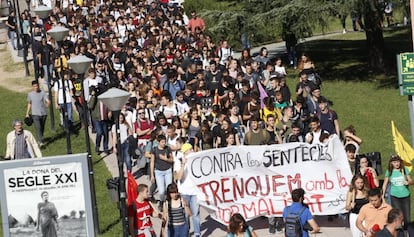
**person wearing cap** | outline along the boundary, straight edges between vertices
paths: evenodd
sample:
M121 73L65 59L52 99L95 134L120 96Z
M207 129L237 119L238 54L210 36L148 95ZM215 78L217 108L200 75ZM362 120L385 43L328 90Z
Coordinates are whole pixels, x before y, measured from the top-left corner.
M384 180L382 188L383 192L382 192L383 199L386 192L388 183L390 186L389 195L390 195L392 207L402 210L404 218L404 230L407 230L410 222L411 224L410 211L411 209L409 185L413 184L409 169L405 167L404 163L399 155L392 155L390 158L387 169L384 176Z
M174 172L177 178L178 188L179 192L183 198L188 204L192 213L192 220L194 235L196 237L200 237L201 232L200 217L200 206L197 199L197 190L196 186L193 181L189 177L190 167L189 156L194 152L193 147L190 143L186 143L181 146L181 153L182 157L177 156L174 164Z
M13 160L17 159L38 158L43 156L38 145L35 138L31 132L23 129L23 121L15 119L13 123L14 130L7 134L7 139L6 153L5 158Z
M45 127L45 124L47 116L47 111L46 107L50 106L50 102L45 92L40 89L38 81L35 80L31 82L33 91L27 94L27 101L26 118L30 117L30 111L32 112L31 116L32 116L34 124L36 131L37 138L41 147L43 144L43 135Z
M318 103L319 101L319 110L316 115L319 118L320 122L320 128L329 132L329 134L335 134L339 135L340 133L340 129L339 124L338 117L337 113L333 110L329 108L328 104L328 100L324 97L320 97Z

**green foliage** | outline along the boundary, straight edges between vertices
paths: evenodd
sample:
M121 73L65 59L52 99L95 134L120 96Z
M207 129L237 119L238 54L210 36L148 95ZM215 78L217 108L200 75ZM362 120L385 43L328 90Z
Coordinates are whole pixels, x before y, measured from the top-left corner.
M207 26L207 33L211 35L215 40L225 39L229 40L232 46L237 49L240 49L241 34L247 35L253 45L258 45L272 41L279 40L287 35L293 34L299 39L313 35L313 29L318 28L323 31L327 28L327 23L338 5L334 1L316 0L309 1L305 0L294 0L296 1L284 0L275 1L269 0L250 0L228 1L213 1L209 0L205 1L188 0L185 4L186 11L197 8L200 16L206 21Z
M383 168L385 168L389 155L394 153L394 147L391 134L390 121L394 120L397 127L403 135L407 142L411 143L410 124L407 103L407 97L399 95L398 84L396 76L396 70L389 74L374 73L366 66L364 33L349 33L314 41L299 45L299 51L308 53L324 81L322 87L322 94L333 101L333 108L338 114L341 129L352 124L356 128L358 136L362 138L361 152L380 151L383 157ZM407 28L385 31L386 58L390 59L389 64L395 64L395 54L410 51L412 47L410 37L411 31ZM288 69L288 83L290 89L294 90L298 79L296 70Z

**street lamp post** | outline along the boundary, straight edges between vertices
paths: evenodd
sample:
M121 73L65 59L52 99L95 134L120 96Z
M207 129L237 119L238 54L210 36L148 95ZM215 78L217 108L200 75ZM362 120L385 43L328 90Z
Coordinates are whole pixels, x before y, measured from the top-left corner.
M128 225L126 209L126 190L125 183L124 166L123 153L121 144L120 139L120 133L119 114L124 104L129 100L130 94L122 89L112 88L97 97L103 104L107 106L109 110L113 111L116 121L117 148L117 155L119 175L119 192L120 212L120 216L122 221L123 229L123 237L128 237Z
M63 69L63 61L61 55L61 47L63 39L68 35L69 31L69 29L60 26L56 26L48 31L47 33L58 42L58 54L60 61L60 75L59 75L62 82L62 87L63 101L64 105L61 109L62 114L64 123L64 127L66 134L67 150L67 154L72 154L70 136L70 125L69 127L67 108L68 108L67 103L66 94L65 81ZM70 88L68 83L66 83L68 87L69 88Z
M83 85L83 79L84 75L87 71L93 61L93 60L83 55L79 55L67 61L69 67L76 73L81 76L81 89L83 101L82 105L83 113L83 117L85 124L85 135L86 147L88 155L88 166L90 186L92 202L93 219L94 225L95 235L97 236L99 233L99 226L98 211L96 201L96 197L94 179L93 162L92 160L91 149L89 133L87 124L88 118L88 110Z
M52 10L51 8L43 5L42 5L40 6L39 6L33 10L37 16L38 15L41 18L43 22L43 26L42 26L44 37L46 37L45 22L45 20L49 15ZM47 80L48 88L48 97L50 102L52 103L53 96L52 98L51 78L50 71L49 72L50 59L49 55L50 55L49 49L50 48L46 47L46 52L47 58L46 56L47 69L44 73L48 74L47 75L48 81ZM51 131L55 133L55 123L54 110L52 105L48 107L50 107ZM33 58L33 62L36 63L41 63L39 62ZM35 70L37 67L35 64L34 66Z

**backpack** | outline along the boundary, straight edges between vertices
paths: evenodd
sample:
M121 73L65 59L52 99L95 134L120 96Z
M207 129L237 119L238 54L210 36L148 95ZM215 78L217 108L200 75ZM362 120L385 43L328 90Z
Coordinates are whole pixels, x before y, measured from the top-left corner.
M177 104L175 103L174 103L177 114L178 117L179 114L179 109ZM161 111L159 112L164 113L165 108L164 104L161 108Z
M287 215L285 219L285 236L288 237L302 237L302 225L300 221L300 218L306 207L303 206L299 211L299 212L294 213L290 211L291 206L288 206L287 209Z

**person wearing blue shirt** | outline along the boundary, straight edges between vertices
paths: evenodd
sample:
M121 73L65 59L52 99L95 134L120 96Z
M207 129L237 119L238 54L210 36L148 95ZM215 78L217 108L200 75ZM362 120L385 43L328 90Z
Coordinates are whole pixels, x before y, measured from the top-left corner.
M302 207L306 207L305 208L300 217L300 221L302 226L302 237L309 237L308 231L303 228L306 223L307 222L312 228L312 233L316 233L320 231L320 227L319 226L313 218L313 216L307 206L303 204L305 191L301 188L300 188L293 190L291 194L292 200L293 201L292 205L285 207L283 211L283 218L285 222L287 217L289 213L299 213Z

